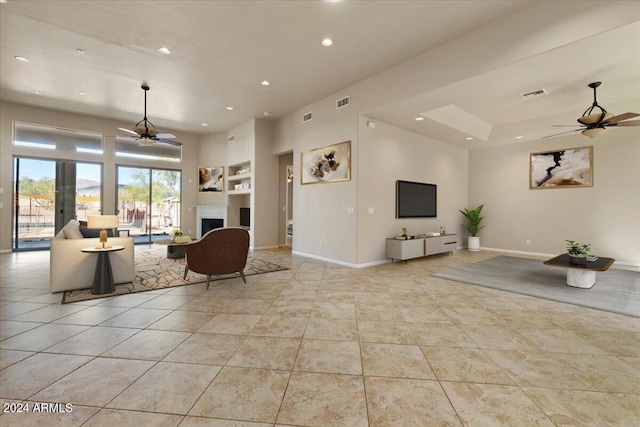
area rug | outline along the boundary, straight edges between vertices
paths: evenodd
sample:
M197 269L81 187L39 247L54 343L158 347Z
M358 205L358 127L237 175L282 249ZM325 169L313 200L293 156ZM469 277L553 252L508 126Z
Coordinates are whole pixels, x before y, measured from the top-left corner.
M540 260L502 256L498 256L487 260L435 274L436 277L546 299L640 318L640 273L613 269L596 273L596 284L590 289L575 288L566 285L566 269L544 265Z
M101 295L93 295L90 288L65 292L62 300L62 304L84 301L92 299L110 297L126 294L142 292L165 288L174 287L206 282L208 276L190 271L184 281L183 277L185 264L185 259L166 259L166 251L151 248L151 249L136 250L135 277L132 283L117 284L115 292ZM285 270L288 268L263 260L253 257L249 257L244 272L245 276L249 276ZM240 278L239 273L219 276L212 276L211 281L235 278Z

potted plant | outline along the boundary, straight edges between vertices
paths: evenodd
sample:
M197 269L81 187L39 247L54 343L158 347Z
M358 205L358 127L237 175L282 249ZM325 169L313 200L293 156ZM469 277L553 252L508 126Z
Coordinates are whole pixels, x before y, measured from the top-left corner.
M565 240L566 244L566 248L570 259L570 263L576 265L586 265L588 255L591 250L590 244L581 243L571 240Z
M175 242L175 240L177 237L181 237L183 234L179 228L174 228L170 231L169 235L171 240L171 242Z
M480 215L485 204L482 204L475 208L471 210L468 209L458 210L462 213L466 220L466 223L462 224L465 229L471 234L468 238L468 251L479 251L480 245L479 241L478 232L485 226L480 226L481 222L485 218Z

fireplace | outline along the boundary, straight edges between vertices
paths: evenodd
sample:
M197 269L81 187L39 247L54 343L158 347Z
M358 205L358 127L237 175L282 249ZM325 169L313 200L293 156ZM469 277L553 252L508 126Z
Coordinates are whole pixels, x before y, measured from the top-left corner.
M225 227L227 222L227 206L211 205L200 205L196 206L197 216L196 222L197 228L197 238L200 239L206 232L216 228Z
M206 234L209 231L217 228L221 228L224 227L224 221L223 219L215 218L202 218L201 221L201 231L202 235Z

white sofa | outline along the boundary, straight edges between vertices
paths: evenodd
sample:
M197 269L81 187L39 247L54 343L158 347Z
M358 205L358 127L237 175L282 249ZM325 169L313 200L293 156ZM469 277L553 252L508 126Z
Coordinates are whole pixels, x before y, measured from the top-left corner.
M52 293L70 290L84 289L92 287L98 255L94 253L81 253L82 248L99 246L99 238L67 239L61 230L51 241L50 254L50 289ZM123 250L109 253L115 284L132 282L134 278L134 242L132 237L109 237L108 244L114 246L125 246Z

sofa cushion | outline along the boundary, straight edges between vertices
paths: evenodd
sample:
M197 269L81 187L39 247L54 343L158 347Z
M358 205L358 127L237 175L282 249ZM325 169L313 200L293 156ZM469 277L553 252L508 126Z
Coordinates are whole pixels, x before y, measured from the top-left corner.
M79 226L79 231L84 238L95 238L99 237L99 236L101 229L97 228L89 228L85 226ZM115 237L113 229L107 229L107 236L110 237Z
M63 227L63 233L66 239L80 239L84 238L83 234L81 233L79 229L79 225L78 221L74 220L70 220L68 224Z

